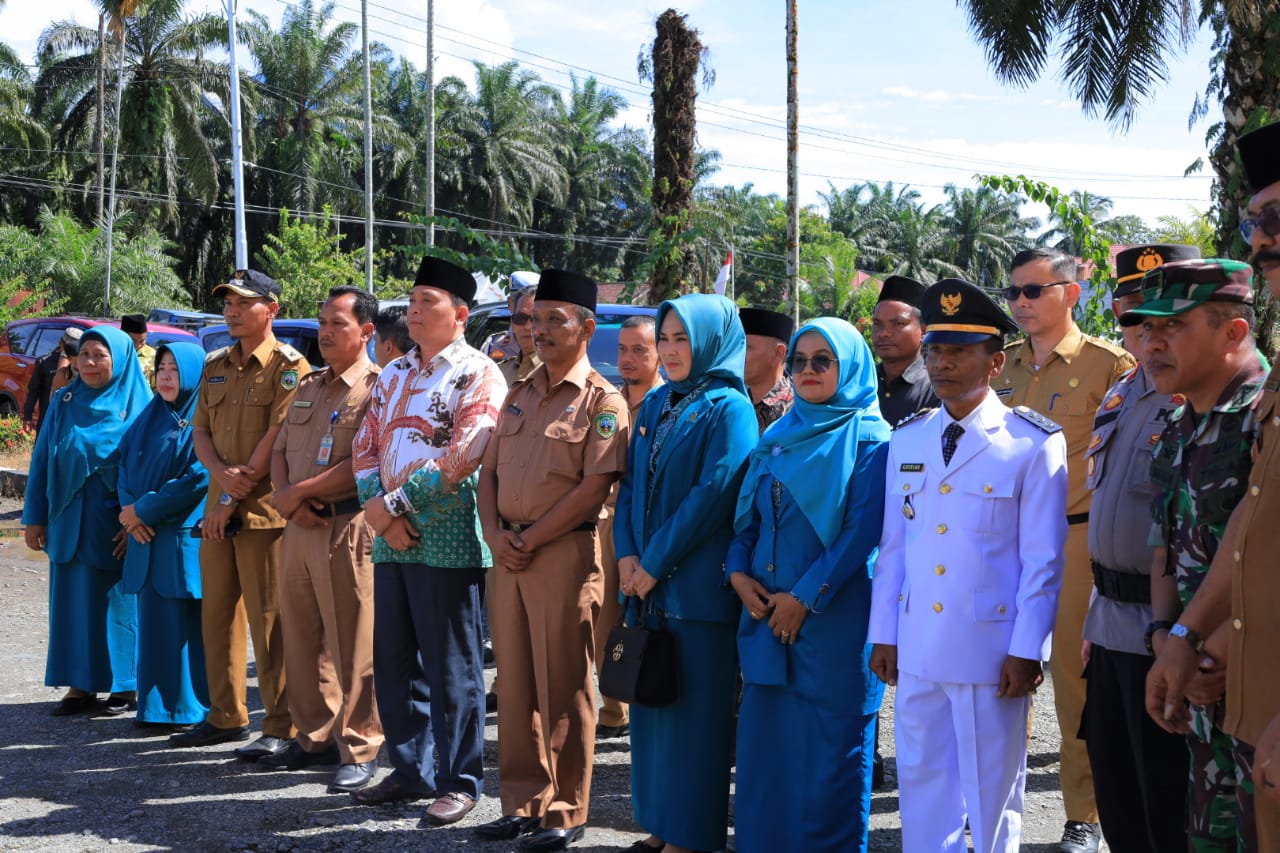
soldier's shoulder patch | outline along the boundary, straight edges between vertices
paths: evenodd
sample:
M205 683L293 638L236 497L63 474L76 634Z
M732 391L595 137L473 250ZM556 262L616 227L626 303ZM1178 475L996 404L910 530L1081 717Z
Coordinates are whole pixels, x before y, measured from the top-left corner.
M1051 434L1062 431L1062 427L1056 422L1048 418L1036 411L1026 406L1021 405L1012 408L1012 412L1041 430L1046 433Z
M292 390L296 389L299 383L299 372L295 369L285 369L280 376L280 384L283 389L288 390Z
M926 407L906 416L893 425L894 430L899 429L935 411L937 407Z
M295 363L304 360L303 354L289 344L282 342L278 342L277 347L277 351L281 353L287 361Z

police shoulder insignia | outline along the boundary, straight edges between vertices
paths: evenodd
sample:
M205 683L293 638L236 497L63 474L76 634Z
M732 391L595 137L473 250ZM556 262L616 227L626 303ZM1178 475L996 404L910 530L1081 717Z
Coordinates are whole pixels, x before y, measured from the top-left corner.
M893 427L894 431L936 410L936 407L926 407L906 416L898 421Z
M1012 408L1013 413L1045 432L1051 434L1061 431L1062 427L1057 423L1026 406L1021 405Z
M287 390L293 390L298 387L299 380L298 371L293 369L287 369L281 373L280 381L281 387Z
M595 415L594 422L594 428L598 435L603 438L608 439L614 436L618 428L617 412L611 409L603 409Z
M304 357L297 349L286 343L282 342L278 342L277 349L288 361L293 362L303 361Z

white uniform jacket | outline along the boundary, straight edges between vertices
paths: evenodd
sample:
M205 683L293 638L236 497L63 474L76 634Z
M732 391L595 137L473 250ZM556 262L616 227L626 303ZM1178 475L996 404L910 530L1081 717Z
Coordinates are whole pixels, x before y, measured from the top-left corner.
M1006 656L1047 660L1062 577L1068 488L1065 440L1056 425L1024 407L1009 409L990 391L947 466L942 459L942 430L952 420L942 408L925 412L893 431L889 449L883 531L874 577L868 642L898 646L898 668L926 681L997 685Z

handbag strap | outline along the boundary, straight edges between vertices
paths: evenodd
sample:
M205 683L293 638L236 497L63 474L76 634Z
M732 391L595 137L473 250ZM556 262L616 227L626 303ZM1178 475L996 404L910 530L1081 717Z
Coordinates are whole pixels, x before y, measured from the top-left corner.
M666 615L660 611L655 611L651 605L651 599L647 597L642 599L637 596L629 595L625 597L618 625L624 625L627 615L634 602L636 609L637 625L643 627L649 615L655 614L660 618L662 628L666 627Z

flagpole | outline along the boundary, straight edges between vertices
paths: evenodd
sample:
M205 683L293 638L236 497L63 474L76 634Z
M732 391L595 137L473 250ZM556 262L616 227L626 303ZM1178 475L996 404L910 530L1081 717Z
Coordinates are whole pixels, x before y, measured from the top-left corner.
M730 243L729 250L730 267L729 274L729 299L736 301L736 259L734 253L733 245Z

